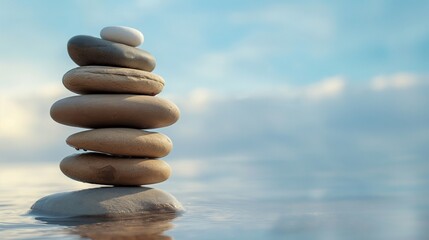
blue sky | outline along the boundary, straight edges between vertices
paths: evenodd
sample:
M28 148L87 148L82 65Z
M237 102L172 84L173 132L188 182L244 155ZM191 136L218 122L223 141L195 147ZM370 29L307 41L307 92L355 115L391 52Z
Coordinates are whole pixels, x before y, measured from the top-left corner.
M2 111L0 117L0 162L39 161L59 162L64 156L75 152L65 144L66 137L80 129L63 126L51 121L48 108L58 99L71 95L61 84L62 74L76 66L67 56L66 43L73 35L84 34L98 36L101 27L112 25L125 25L140 29L145 35L145 43L140 47L150 52L157 58L158 64L154 72L166 78L166 87L160 96L173 100L183 112L178 124L159 130L171 137L175 147L167 159L173 166L176 176L187 176L217 168L211 163L218 161L260 163L256 169L247 164L240 174L271 173L273 178L283 176L284 171L294 174L323 171L327 174L362 171L381 178L380 182L396 186L395 179L408 179L400 184L412 184L422 187L429 167L426 162L429 133L429 101L428 96L429 28L426 20L429 7L428 1L192 1L9 1L0 0L0 72L0 100ZM404 170L384 173L385 166ZM348 180L359 182L360 175L354 175ZM269 161L271 165L261 165L262 160ZM368 182L364 187L371 189L372 183ZM315 174L313 178L317 184L319 175Z
M139 29L146 35L146 42L140 47L154 54L158 61L158 66L155 71L167 79L166 93L184 93L195 88L205 88L229 94L253 92L257 89L270 89L286 85L302 85L320 81L325 78L340 75L353 83L366 82L378 75L388 75L400 72L408 72L419 75L428 74L427 65L429 61L429 29L425 20L429 5L426 1L215 1L40 1L36 2L20 1L1 1L0 20L2 36L0 49L2 60L14 65L21 63L28 64L44 72L43 83L55 83L67 69L74 67L66 52L66 41L77 33L98 36L100 28L107 25L128 25ZM31 84L36 81L15 78L11 84ZM6 76L13 75L6 70Z

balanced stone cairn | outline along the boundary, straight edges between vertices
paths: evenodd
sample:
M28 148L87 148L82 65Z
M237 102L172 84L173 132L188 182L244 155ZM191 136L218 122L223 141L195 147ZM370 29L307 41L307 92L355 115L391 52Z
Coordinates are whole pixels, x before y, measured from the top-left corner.
M52 118L57 122L66 125L91 129L70 135L66 140L67 144L77 149L88 150L92 152L71 155L62 160L60 168L65 175L75 180L95 184L131 186L159 183L169 178L171 171L170 166L162 160L157 159L168 155L172 148L172 142L168 137L160 133L142 130L169 126L177 121L179 117L179 110L176 105L169 101L155 96L162 91L165 82L163 78L153 73L156 63L154 57L149 53L136 47L142 43L144 38L142 33L135 29L126 27L107 27L101 30L101 39L96 37L80 35L71 38L68 43L68 53L72 60L80 66L67 72L63 78L63 85L71 91L80 95L64 98L53 104L50 113Z
M83 182L106 185L114 185L114 187L102 187L52 194L37 200L31 207L32 213L36 214L62 216L120 216L150 213L180 213L184 211L182 204L172 195L159 189L140 186L165 181L170 176L171 170L169 164L157 158L165 157L172 150L172 142L168 137L160 133L146 131L141 129L161 128L175 123L179 117L179 111L176 105L164 99L154 96L162 91L164 84L163 78L150 72L155 68L155 58L149 53L137 48L143 41L144 37L138 30L126 27L106 27L100 32L101 38L80 35L70 39L68 43L68 52L72 60L80 66L67 72L63 78L63 85L71 91L81 95L69 97L58 101L51 106L51 117L61 124L91 129L70 135L65 142L76 149L88 150L91 152L72 155L65 158L60 165L62 172L70 178Z

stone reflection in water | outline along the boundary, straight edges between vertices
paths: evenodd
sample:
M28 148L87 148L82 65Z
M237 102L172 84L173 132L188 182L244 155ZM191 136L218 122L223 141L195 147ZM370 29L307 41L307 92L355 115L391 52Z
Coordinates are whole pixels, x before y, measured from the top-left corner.
M48 224L52 224L64 226L69 226L68 230L72 234L76 234L83 238L96 239L129 239L156 240L173 239L163 233L173 227L172 220L177 217L177 213L154 213L128 217L112 217L108 218L102 217L81 217L63 218L41 217L35 218Z

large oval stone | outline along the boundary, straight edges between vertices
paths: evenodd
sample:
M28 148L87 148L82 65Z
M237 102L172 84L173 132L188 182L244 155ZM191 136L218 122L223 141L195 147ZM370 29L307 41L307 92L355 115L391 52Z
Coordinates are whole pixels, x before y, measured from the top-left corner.
M175 104L167 100L158 97L139 95L113 94L94 94L90 95L74 96L62 99L54 103L50 111L51 117L59 123L71 126L90 128L98 128L119 127L144 129L157 128L168 126L174 123L178 120L180 114L179 110Z
M95 65L114 66L138 69L146 71L151 71L155 68L156 64L155 58L150 53L143 50L122 44L113 42L90 36L80 35L73 37L68 41L67 48L69 55L74 62L80 66Z
M110 185L141 185L152 184L162 182L168 179L171 173L171 168L167 163L159 159L134 158L120 157L97 153L84 153L69 156L63 159L60 164L61 171L67 176L75 180L88 183Z
M165 82L161 76L145 71L135 69L103 66L85 66L81 67L75 68L66 73L63 77L63 83L65 87L71 91L79 94L102 93L113 93L136 94L151 95L153 96L161 92L164 86Z
M66 139L67 144L75 148L89 150L117 155L128 156L154 158L165 157L172 150L172 142L168 137L160 133L144 131L143 130L124 128L99 128L101 129L88 130L73 134Z
M37 214L72 217L77 216L110 216L114 217L119 216L126 216L139 214L156 213L180 213L184 211L182 204L172 195L162 190L144 187L102 187L98 188L88 189L77 191L58 193L43 197L34 203L32 207L32 213Z

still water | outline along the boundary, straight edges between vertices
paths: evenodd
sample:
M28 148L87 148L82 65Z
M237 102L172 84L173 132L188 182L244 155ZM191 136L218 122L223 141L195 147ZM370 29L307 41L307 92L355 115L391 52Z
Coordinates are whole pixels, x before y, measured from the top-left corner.
M170 214L131 217L114 219L92 218L54 218L29 214L28 210L37 199L53 193L96 187L92 185L75 182L62 175L57 163L29 164L7 164L0 167L0 239L196 239L429 239L429 202L427 168L405 169L388 167L369 169L360 167L358 171L319 171L315 168L307 169L298 166L299 171L280 162L247 162L243 160L210 160L204 164L198 160L172 160L171 164L175 173L167 182L152 186L168 192L175 196L186 207L186 212L178 217Z

